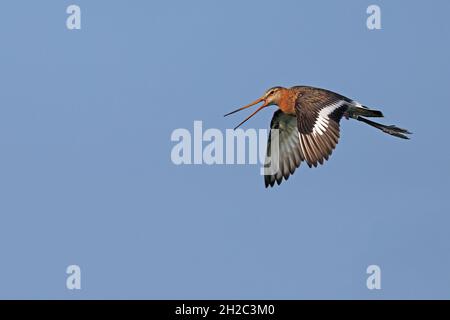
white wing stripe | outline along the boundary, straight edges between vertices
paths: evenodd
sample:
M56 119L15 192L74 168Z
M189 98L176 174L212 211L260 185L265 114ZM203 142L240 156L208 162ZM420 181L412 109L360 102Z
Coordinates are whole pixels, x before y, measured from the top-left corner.
M323 135L326 130L327 126L328 128L329 115L337 109L343 105L346 102L341 100L324 108L320 110L320 111L314 125L313 129L313 133L314 135L318 134Z

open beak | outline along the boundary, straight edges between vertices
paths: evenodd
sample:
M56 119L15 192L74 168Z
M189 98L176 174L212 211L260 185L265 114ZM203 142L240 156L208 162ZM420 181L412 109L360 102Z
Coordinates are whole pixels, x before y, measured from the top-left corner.
M227 116L235 113L248 108L257 104L261 102L265 102L249 116L233 129L235 130L238 128L252 117L261 110L266 107L267 107L266 102L266 100L262 97L251 103L247 105L229 113L228 113L223 116Z

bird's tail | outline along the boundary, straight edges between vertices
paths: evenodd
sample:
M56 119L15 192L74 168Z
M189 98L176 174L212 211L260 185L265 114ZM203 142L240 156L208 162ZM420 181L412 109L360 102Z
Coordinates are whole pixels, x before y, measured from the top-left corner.
M363 106L356 102L350 106L349 107L347 111L347 116L355 119L359 116L368 117L384 117L382 112L378 110L371 109L367 107Z
M408 130L400 128L394 125L386 125L375 122L367 119L357 115L356 120L358 120L374 127L388 134L404 139L409 139L409 137L405 135L407 134L412 134Z

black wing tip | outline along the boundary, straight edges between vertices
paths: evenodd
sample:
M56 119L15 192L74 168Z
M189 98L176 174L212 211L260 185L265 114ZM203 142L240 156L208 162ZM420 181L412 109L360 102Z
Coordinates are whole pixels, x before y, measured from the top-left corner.
M270 181L272 182L265 181L265 187L266 189L274 187L274 181Z
M289 178L289 174L288 176L282 176L281 178L277 179L276 177L272 176L265 176L265 188L272 188L276 186L274 185L281 185L281 183L285 180L286 182ZM272 178L274 179L271 179Z

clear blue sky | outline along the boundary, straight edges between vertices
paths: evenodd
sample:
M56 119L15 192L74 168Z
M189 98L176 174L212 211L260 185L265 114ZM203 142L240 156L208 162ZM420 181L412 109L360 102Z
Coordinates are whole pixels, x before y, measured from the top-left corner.
M448 126L450 93L449 1L269 1L45 1L2 1L0 13L0 42L0 298L278 298L293 299L316 298L450 298L450 235ZM275 189L265 190L258 166L174 166L170 159L172 130L192 127L194 120L202 120L206 128L231 129L245 114L223 119L223 114L259 97L267 88L276 85L292 86L301 84L317 86L336 91L386 113L384 122L408 128L415 133L410 141L399 140L355 121L342 122L342 139L330 161L318 170L302 166L287 183ZM82 290L69 292L65 286L67 265L78 264L82 271ZM82 31L66 30L66 6L75 3L82 9ZM370 31L366 28L366 7L377 3L382 9L382 30ZM373 263L382 269L382 290L370 292L366 287L366 268ZM267 128L274 110L265 110L247 124L245 128Z

